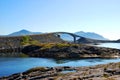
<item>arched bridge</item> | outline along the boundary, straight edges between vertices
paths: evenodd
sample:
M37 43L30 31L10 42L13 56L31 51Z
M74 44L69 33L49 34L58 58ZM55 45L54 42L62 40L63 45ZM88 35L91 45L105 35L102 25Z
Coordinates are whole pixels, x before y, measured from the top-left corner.
M77 42L76 38L78 37L81 38L81 36L71 33L67 32L55 32L51 34L54 34L59 37L60 37L60 34L67 34L73 37L73 40L75 44Z

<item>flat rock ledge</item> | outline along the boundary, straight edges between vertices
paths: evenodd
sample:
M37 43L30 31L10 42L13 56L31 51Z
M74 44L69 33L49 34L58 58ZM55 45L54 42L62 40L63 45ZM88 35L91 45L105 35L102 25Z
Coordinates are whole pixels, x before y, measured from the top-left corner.
M111 58L120 57L120 50L118 49L107 48L101 47L90 46L84 45L74 45L68 46L58 47L54 46L50 48L44 48L40 46L32 45L28 45L30 46L26 46L22 51L24 53L32 57L39 57L54 58L89 58L93 57L98 58Z
M73 67L65 66L61 67L63 66L59 67L39 67L33 68L22 73L18 73L5 77L1 77L0 80L120 80L120 62L118 63L111 63L107 64L99 65L88 67ZM72 71L70 72L64 73L64 71Z

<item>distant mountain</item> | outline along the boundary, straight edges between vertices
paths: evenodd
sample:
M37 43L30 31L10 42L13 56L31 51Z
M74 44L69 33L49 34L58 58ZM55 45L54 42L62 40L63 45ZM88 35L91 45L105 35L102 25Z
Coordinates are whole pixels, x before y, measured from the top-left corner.
M108 39L103 37L103 36L96 33L91 32L87 32L79 31L80 32L75 32L74 34L84 37L92 39L103 40L108 40Z
M120 42L120 39L116 40Z
M32 32L24 29L16 32L14 32L8 35L9 36L17 36L28 35L41 34L41 32Z
M2 35L0 35L0 36L4 36Z
M84 37L92 39L103 40L109 40L100 35L92 32L88 32L78 31L80 32L75 32L74 34ZM17 36L28 35L41 34L41 32L32 32L24 29L16 32L14 32L8 35L6 36ZM73 37L67 34L61 34L60 37L64 40L72 41L73 39Z

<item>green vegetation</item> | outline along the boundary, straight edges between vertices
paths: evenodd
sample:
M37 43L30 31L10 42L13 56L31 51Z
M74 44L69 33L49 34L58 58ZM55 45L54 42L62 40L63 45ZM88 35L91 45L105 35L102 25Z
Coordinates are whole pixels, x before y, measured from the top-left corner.
M29 36L24 36L23 35L21 44L24 45L28 45L31 39L31 37Z
M36 45L41 47L41 50L48 49L50 49L54 47L58 48L67 47L75 47L80 46L78 44L74 44L64 43L39 43L41 44L36 44Z
M108 78L110 76L107 74L103 74L103 77Z
M33 68L29 70L26 71L25 74L28 74L32 72L39 71L43 72L47 70L46 68L42 67L37 67Z
M28 45L36 44L40 43L36 40L34 40L29 36L24 36L23 35L21 44L24 45Z
M42 43L38 45L42 47L41 49L43 50L44 49L50 49L51 48L56 44L52 43Z
M66 43L59 43L54 45L59 48L66 47L72 46L70 44Z
M23 53L20 53L19 57L25 58L23 57L29 57L29 56Z

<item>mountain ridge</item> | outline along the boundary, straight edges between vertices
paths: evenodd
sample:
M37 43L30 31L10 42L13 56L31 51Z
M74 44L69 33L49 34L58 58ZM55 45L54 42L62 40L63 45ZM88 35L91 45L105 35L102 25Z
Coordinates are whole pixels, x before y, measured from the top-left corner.
M94 32L90 32L78 31L79 32L75 32L74 34L79 35L83 37L90 38L91 39L104 40L108 40L108 39L99 34L98 34Z
M19 36L28 35L41 34L43 32L33 32L23 29L22 30L14 32L10 34L7 35L10 36Z
M80 31L72 33L83 37L84 37L92 39L103 40L108 40L108 39L103 37L102 35L92 32L89 32ZM33 32L28 30L22 29L23 30L17 31L7 35L8 36L18 36L29 35L42 34L42 32ZM72 37L71 36L66 34L62 34L61 37L61 38L65 40L70 40L68 41L72 40Z

